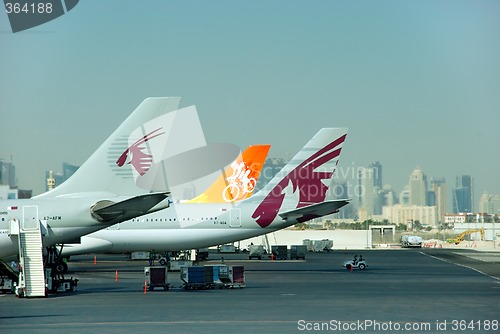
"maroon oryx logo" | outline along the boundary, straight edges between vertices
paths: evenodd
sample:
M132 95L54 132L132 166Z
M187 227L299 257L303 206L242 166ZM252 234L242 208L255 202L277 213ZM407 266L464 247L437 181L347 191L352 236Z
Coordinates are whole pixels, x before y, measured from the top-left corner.
M150 140L165 133L166 132L156 133L163 128L159 128L153 131L152 131L144 136L138 140L123 152L116 162L116 163L121 168L125 163L127 159L129 152L131 156L129 162L141 176L145 174L151 167L153 158L151 154L144 152L147 148L146 146L141 146Z
M299 191L299 202L296 207L298 208L309 205L322 202L324 201L328 187L323 182L323 180L331 178L334 171L326 172L314 171L319 167L340 155L341 150L338 146L345 141L346 135L343 135L318 151L301 163L281 180L269 193L255 210L252 216L262 228L267 227L275 218L284 201L285 195L284 190L290 182L293 188L293 192Z

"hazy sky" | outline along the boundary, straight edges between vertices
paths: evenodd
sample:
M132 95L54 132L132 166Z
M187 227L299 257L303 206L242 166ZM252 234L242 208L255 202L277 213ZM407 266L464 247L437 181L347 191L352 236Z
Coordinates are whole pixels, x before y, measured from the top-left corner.
M182 106L196 104L208 142L231 142L243 147L253 143L272 143L271 155L295 154L320 127L346 126L350 128L341 163L344 173L354 166L366 166L375 159L383 163L384 181L401 191L414 167L420 165L428 177L446 177L448 189L455 187L455 175L472 174L476 181L476 197L485 192L500 193L500 1L469 0L367 1L113 1L83 0L71 11L56 20L24 32L12 34L5 12L0 12L0 156L14 161L20 187L39 193L44 189L46 169L61 170L62 161L80 165L144 98L151 96L183 96Z

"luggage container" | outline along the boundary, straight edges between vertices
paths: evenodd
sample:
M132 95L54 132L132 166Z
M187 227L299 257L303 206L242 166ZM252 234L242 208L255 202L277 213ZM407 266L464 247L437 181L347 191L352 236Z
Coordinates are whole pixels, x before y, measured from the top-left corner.
M184 285L184 289L206 289L210 283L205 280L210 277L210 273L206 274L205 271L206 270L204 266L193 266L189 267L181 267L180 275ZM213 281L213 275L212 278Z
M233 266L232 269L232 278L233 276L232 282L233 280L231 288L232 287L238 287L242 288L245 287L245 273L244 266Z
M303 239L303 245L305 245L307 249L307 251L312 252L321 252L325 251L329 252L333 246L333 241L328 239L318 240Z
M214 271L218 271L218 267L210 266L204 266L204 281L207 287L213 287L214 281Z
M187 260L173 260L169 261L169 271L180 271L181 269L181 267L189 267L193 265L193 261Z
M209 248L201 248L203 249L198 249L196 252L196 261L205 261L208 259L209 255Z
M236 247L233 245L221 245L219 249L219 252L222 253L236 253L237 251Z
M288 250L286 245L278 245L276 246L271 246L272 252L274 255L276 259L285 260L288 258Z
M224 284L220 278L221 272L223 276L225 272L226 274L227 272L227 266L225 265L206 265L205 268L212 272L208 275L207 275L207 271L205 271L206 275L205 274L206 279L211 278L211 285L217 287L222 287ZM209 275L213 275L210 277Z
M264 246L262 245L250 245L248 249L249 249L249 259L253 259L256 258L260 260L261 260L264 253Z
M290 249L290 257L292 260L297 259L304 259L305 261L305 255L307 250L307 246L305 245L292 245Z
M8 277L0 276L0 292L3 293L10 293L14 291L14 284L13 280Z
M147 287L151 292L156 287L163 287L165 291L169 289L167 269L165 266L153 266L151 267L145 267L144 270L145 279L145 283Z
M245 287L245 275L244 266L227 266L219 268L219 278L224 285L224 287L231 288L238 287L242 288Z

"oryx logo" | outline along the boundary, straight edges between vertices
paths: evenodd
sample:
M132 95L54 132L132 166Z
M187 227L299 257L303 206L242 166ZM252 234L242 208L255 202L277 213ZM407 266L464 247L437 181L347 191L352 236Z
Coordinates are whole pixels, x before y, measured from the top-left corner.
M296 208L322 202L324 201L328 187L323 182L323 180L332 178L333 171L314 171L318 168L340 155L341 147L338 147L345 141L346 135L345 134L316 152L301 163L282 179L269 193L259 205L254 212L252 216L262 228L267 227L276 217L283 203L286 194L284 192L288 185L292 184L293 194L299 189L299 201Z
M130 158L128 164L131 164L135 169L141 176L147 173L150 168L152 164L153 159L152 155L147 153L148 148L147 145L142 145L144 144L152 139L161 135L166 132L157 133L163 128L158 128L142 137L124 151L115 163L121 168L126 162L130 153Z

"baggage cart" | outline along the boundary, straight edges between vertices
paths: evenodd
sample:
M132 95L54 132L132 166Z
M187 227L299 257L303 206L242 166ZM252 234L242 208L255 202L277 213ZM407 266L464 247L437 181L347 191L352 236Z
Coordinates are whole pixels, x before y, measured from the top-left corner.
M163 287L164 290L168 290L170 286L168 282L168 277L167 268L164 266L153 266L151 267L145 267L144 270L145 279L145 283L147 287L150 291L153 291L155 287Z
M250 245L248 249L249 249L249 259L253 259L256 258L260 260L261 260L264 253L264 246L262 245Z
M181 267L188 267L193 265L193 261L187 260L171 260L169 263L169 271L180 271L181 269Z
M219 268L219 278L225 288L232 288L237 287L241 288L245 287L245 275L244 266L225 266Z
M208 282L211 276L213 282L213 273L211 274L209 268L207 273L204 271L206 270L204 266L191 266L189 267L181 267L180 273L181 279L186 290L193 289L207 289L212 282Z
M288 257L288 250L286 245L275 245L277 246L272 246L272 254L274 254L275 258L279 260L286 260Z
M290 249L290 256L291 260L298 259L296 260L301 259L305 260L305 255L307 250L307 246L305 245L292 245Z

